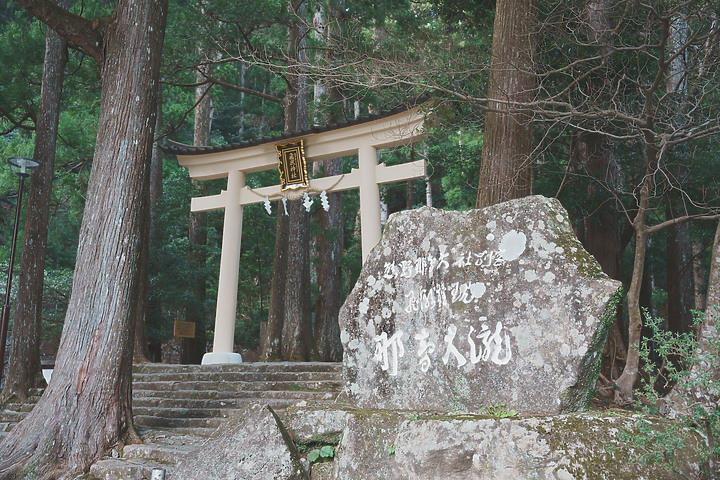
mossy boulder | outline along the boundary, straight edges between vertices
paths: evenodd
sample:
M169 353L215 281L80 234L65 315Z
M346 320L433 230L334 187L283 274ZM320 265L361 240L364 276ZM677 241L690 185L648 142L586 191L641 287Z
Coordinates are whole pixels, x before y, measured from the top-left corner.
M391 215L380 243L369 255L356 285L340 312L341 336L344 348L345 393L359 408L370 408L477 412L490 405L504 404L523 413L550 414L585 410L597 376L608 327L613 317L619 283L608 278L574 236L567 213L556 199L533 196L482 209L463 212L444 211L427 207Z
M700 478L700 459L696 448L703 441L700 436L669 421L637 416L586 414L566 414L547 417L517 418L501 418L469 415L423 416L363 412L351 416L337 454L334 478L365 480L378 479L513 480L530 478L540 480L675 480ZM665 432L672 438L682 437L684 447L673 450L670 455L663 455L660 436L644 437L643 423L657 433Z

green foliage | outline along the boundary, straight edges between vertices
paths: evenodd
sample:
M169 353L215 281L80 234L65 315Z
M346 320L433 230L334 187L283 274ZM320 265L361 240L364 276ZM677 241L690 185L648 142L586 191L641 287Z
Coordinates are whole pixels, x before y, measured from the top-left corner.
M668 468L679 471L674 462L676 453L686 446L685 441L686 435L682 426L678 424L662 430L643 418L638 418L635 422L633 432L623 431L618 432L618 439L632 446L634 452L633 460L645 464L663 464Z
M72 269L68 268L61 269L46 269L44 281L43 300L42 327L42 340L55 339L59 339L61 333L68 304L72 285L73 273Z
M675 453L686 446L687 428L694 428L707 438L707 443L700 446L702 455L709 460L708 465L713 464L720 455L720 410L709 406L712 402L698 403L691 392L697 392L711 399L720 389L720 379L716 375L720 366L720 337L706 338L706 345L701 351L698 347L698 341L693 333L673 333L663 329L663 319L650 317L646 312L646 325L651 334L642 340L639 352L645 373L636 406L641 411L650 415L661 414L664 407L663 400L657 390L658 385L676 385L679 402L687 404L689 408L681 407L675 414L677 421L662 431L652 428L649 423L641 418L636 423L637 433L626 435L625 440L637 449L639 461L647 463L664 463L672 467ZM716 330L720 325L720 317L714 314L708 321L713 322ZM696 324L703 322L703 314L696 311Z
M505 418L517 417L518 413L515 409L508 409L506 404L496 404L486 407L485 412L486 414L500 419Z
M320 463L332 461L335 454L334 446L329 445L325 445L320 448L316 448L308 452L306 456L307 459L311 464L316 463Z
M45 27L41 22L25 14L23 9L19 9L7 13L8 20L0 24L0 41L4 47L0 51L0 65L4 65L0 72L0 112L4 112L0 119L0 132L4 132L12 127L13 123L29 127L33 126L33 119L37 110L37 106L44 54Z
M482 145L482 133L473 130L471 125L470 131L464 130L458 130L455 134L447 135L434 139L436 143L431 146L430 151L431 162L434 178L439 178L443 196L444 204L438 205L453 210L467 210L475 207L477 194L478 176Z

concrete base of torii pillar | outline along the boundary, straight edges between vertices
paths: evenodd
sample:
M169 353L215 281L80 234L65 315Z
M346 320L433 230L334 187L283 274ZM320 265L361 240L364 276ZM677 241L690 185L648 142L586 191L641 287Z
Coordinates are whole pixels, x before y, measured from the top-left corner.
M202 365L221 364L239 364L244 362L241 355L237 353L227 352L209 352L204 355L202 361Z

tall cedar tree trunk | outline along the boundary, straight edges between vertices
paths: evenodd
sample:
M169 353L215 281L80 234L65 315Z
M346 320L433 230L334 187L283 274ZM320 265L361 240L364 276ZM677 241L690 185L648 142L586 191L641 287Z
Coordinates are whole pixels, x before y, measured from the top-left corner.
M102 95L96 147L81 230L72 292L59 349L53 380L32 412L10 434L0 446L0 478L10 478L32 468L36 479L75 478L112 447L139 440L132 426L131 399L132 344L137 292L141 234L148 190L149 166L155 126L157 87L167 8L167 0L119 0L114 13L105 21L89 21L62 11L49 2L38 0L19 0L27 9L100 61Z
M690 238L690 229L688 223L684 223L669 227L666 239L667 284L668 302L667 318L669 331L687 333L693 330L694 284L692 257L692 246ZM677 116L673 121L675 129L681 129L685 121L685 115L690 107L687 89L688 69L685 55L679 55L670 62L666 85L666 91L675 99ZM678 145L670 154L675 161L673 176L677 184L668 189L666 195L666 219L682 217L688 214L684 204L683 192L686 187L687 169L689 152L686 145ZM689 29L685 15L675 15L670 28L670 43L673 51L681 50L687 41Z
M666 239L667 292L668 296L667 313L668 329L673 332L686 333L693 331L693 310L695 306L695 297L692 244L690 238L690 229L688 223L676 224L668 228ZM686 216L688 213L684 208L678 191L674 190L666 194L667 200L666 215L668 219Z
M190 284L188 289L191 294L186 311L186 321L196 323L195 338L183 338L181 346L181 363L188 364L200 364L206 349L205 325L206 281L204 273L204 266L206 259L204 252L207 241L207 214L203 212L189 213L188 236L193 275L189 278ZM210 84L202 84L197 87L195 93L196 108L194 114L194 131L193 144L197 146L205 146L210 145L210 136L212 121L212 101L209 94ZM192 181L195 189L200 191L200 197L204 189L203 182ZM196 79L199 83L204 81L205 77L202 72L197 72Z
M153 262L150 256L150 249L152 245L157 243L156 212L162 192L162 151L159 145L155 144L152 150L150 169L149 200L149 207L145 211L145 221L147 226L142 229L144 237L142 244L139 279L135 325L133 363L145 363L160 360L153 358L153 354L150 352L147 334L148 321L153 315L151 299L149 294L150 276L153 269ZM157 107L156 130L161 124L161 102L158 98Z
M157 226L158 208L163 189L163 152L159 145L155 144L153 148L150 167L149 208L146 212L146 220L150 227L144 232L145 237L140 264L141 268L137 311L136 316L136 328L134 338L134 363L155 362L161 362L161 342L155 338L149 338L147 334L149 325L153 324L157 325L161 320L158 301L151 294L150 287L150 277L157 269L156 260L150 256L150 249L159 242L159 232ZM156 130L162 125L162 107L159 93L157 109Z
M591 132L575 132L573 136L572 148L574 164L582 165L589 176L603 185L593 183L588 187L587 194L590 203L593 207L593 211L583 219L582 241L585 248L597 260L604 272L612 279L621 280L621 259L624 246L622 242L620 218L616 202L608 190L618 185L619 168L612 151L612 147L604 135ZM622 335L622 312L618 312L605 345L603 371L607 378L615 378L621 374L627 349Z
M720 401L720 393L709 386L720 384L720 370L717 358L717 346L720 341L720 332L718 328L720 321L720 221L717 226L712 250L708 283L705 314L702 322L698 328L698 348L699 362L692 367L689 377L690 385L679 384L664 398L674 414L682 413L687 415L692 407L698 412L698 407L704 408L707 413L714 411Z
M641 306L641 291L645 266L645 260L650 229L647 224L647 219L650 207L650 198L655 186L655 176L659 163L659 153L656 148L651 133L646 133L646 171L638 196L638 209L632 224L634 232L634 250L632 276L627 294L628 312L628 346L625 366L622 373L615 382L618 387L616 394L616 400L621 403L631 402L633 389L638 376L639 364L639 350L643 324Z
M324 361L341 361L343 353L338 318L341 303L342 279L341 262L342 256L344 223L342 213L342 195L339 191L326 194L329 206L328 211L320 210L319 214L320 224L320 234L318 238L318 261L317 270L318 294L315 306L315 314L314 337L320 359ZM334 26L340 30L337 34L331 30L332 25L326 25L321 41L332 36L342 37L345 23L344 1L334 5L330 2L329 12L334 20ZM343 158L334 158L323 161L323 175L329 176L342 174ZM338 88L319 84L319 90L327 94L332 104L342 104L343 96ZM345 118L342 109L337 116L325 115L325 124ZM318 20L322 24L322 16L318 14ZM335 53L330 50L329 55Z
M279 202L277 212L273 266L273 275L271 281L270 302L267 322L260 343L261 353L259 358L263 361L282 361L282 353L281 349L285 301L285 273L288 267L287 255L289 219L284 213L282 203Z
M534 69L534 32L537 14L533 0L497 0L494 24L491 68L488 91L488 111L485 118L484 140L476 206L480 208L532 194L532 164L531 156L533 148L532 129L532 117L522 105L533 100L535 84Z
M338 318L341 303L342 277L341 266L344 224L342 213L342 193L336 192L327 194L329 210L320 212L320 235L318 239L318 295L315 308L315 340L320 358L324 361L341 361L343 353ZM324 160L324 176L338 175L342 173L342 158Z
M13 398L25 400L31 388L44 386L40 362L42 300L48 229L58 125L65 67L67 62L67 41L52 29L48 29L46 37L44 67L35 139L34 158L41 164L31 177L24 233L23 253L20 265L17 302L12 333L12 342L0 402ZM65 0L59 5L66 10L70 1Z
M593 210L583 221L582 237L584 246L589 253L594 256L605 273L612 279L621 280L621 259L625 245L622 240L622 227L617 203L612 193L619 187L620 169L612 145L607 136L597 132L589 132L578 131L573 134L572 149L575 164L583 166L585 171L595 182L588 187L587 195ZM612 0L588 0L586 8L588 42L597 48L601 55L610 55L609 36L612 29L611 19L612 7ZM618 311L605 346L603 368L606 378L615 378L620 375L625 362L626 348L622 331L622 312ZM601 75L593 75L588 80L587 88L594 92L600 89L604 80Z
M287 201L288 216L284 215L284 209L280 203L277 218L275 252L268 321L262 341L261 359L270 360L308 361L318 359L312 332L312 322L310 302L310 265L308 228L309 216L299 201ZM306 44L307 36L307 26L303 20L305 15L305 1L289 1L288 6L293 17L289 25L289 57L294 63L287 81L288 89L285 105L285 132L306 130L308 126L308 101Z
M597 207L583 219L584 237L584 246L599 262L603 270L610 278L621 279L621 239L618 213L614 200L605 188L592 183L586 191L592 205ZM574 149L579 161L583 162L586 170L592 177L609 186L616 184L617 176L617 165L613 158L608 144L603 135L592 133L579 133L574 136Z
M707 279L708 273L703 261L703 254L705 247L702 241L697 239L692 242L693 281L695 293L694 308L697 311L704 311L706 307L706 301Z

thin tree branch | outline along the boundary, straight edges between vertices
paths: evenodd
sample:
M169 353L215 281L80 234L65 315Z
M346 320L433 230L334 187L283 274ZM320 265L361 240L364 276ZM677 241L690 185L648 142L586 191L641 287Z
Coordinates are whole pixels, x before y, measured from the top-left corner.
M82 49L97 61L102 66L103 55L104 31L110 19L101 19L89 20L62 9L50 0L15 0L29 12L55 30L69 42Z
M211 83L227 88L240 92L260 97L270 101L281 104L284 102L281 98L268 94L254 90L241 87L217 78L209 75L201 71L200 73Z
M646 228L646 231L649 236L671 226L681 224L693 220L711 221L720 219L720 214L698 214L696 215L690 215L679 217L664 221L659 224L652 226Z

